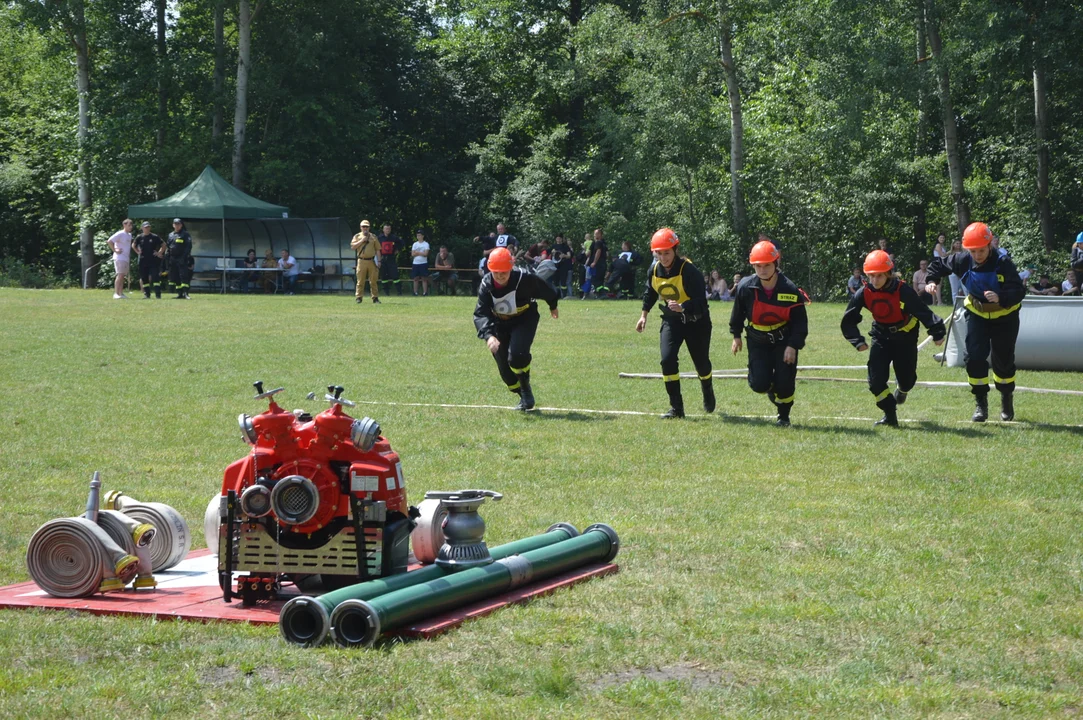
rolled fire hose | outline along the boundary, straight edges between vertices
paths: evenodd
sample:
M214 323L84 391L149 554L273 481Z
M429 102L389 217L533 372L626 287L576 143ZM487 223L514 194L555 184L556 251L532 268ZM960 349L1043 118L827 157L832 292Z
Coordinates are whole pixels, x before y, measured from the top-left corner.
M434 563L438 553L445 540L442 525L449 512L440 499L432 498L426 498L418 507L420 514L417 520L417 525L411 533L410 543L416 560L423 565L430 565Z
M85 518L57 518L44 524L35 532L28 546L26 560L30 575L37 585L52 596L68 598L89 596L101 590L122 589L138 572L139 559L120 547L101 526Z
M129 554L135 555L139 559L137 575L133 586L137 589L153 588L158 585L153 576L151 549L156 529L148 523L143 523L121 512L113 510L99 510L98 515L98 525L104 529L117 544Z
M340 603L351 600L367 600L392 592L444 577L454 572L433 564L407 573L394 575L349 586L314 598L305 596L292 599L284 605L280 614L280 629L283 636L289 642L304 646L316 646L323 642L331 628L330 615ZM568 523L556 523L543 534L529 537L490 549L491 556L496 560L555 544L578 536L578 530Z
M151 543L151 558L154 572L165 570L176 565L186 557L191 546L191 534L184 518L173 507L157 502L143 503L125 495L119 491L112 491L106 495L105 504L107 508L118 510L140 522L152 525L157 531Z
M587 528L582 535L520 554L508 556L485 566L468 569L431 581L392 592L367 600L352 599L338 604L331 616L331 636L341 646L371 646L385 632L405 625L415 620L500 594L534 581L542 580L593 562L608 562L617 555L620 539L609 525L596 524Z
M206 509L203 522L203 527L206 545L214 556L218 556L219 539L221 523L221 504L223 499L220 494L215 494L211 499Z

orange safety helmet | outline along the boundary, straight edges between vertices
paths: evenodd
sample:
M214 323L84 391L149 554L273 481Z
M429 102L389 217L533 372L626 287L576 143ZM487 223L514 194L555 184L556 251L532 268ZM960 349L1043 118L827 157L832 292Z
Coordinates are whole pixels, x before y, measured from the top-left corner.
M777 262L781 256L778 250L773 243L767 240L763 240L756 243L751 250L749 258L749 262L755 264Z
M992 243L992 232L986 224L981 222L977 222L969 224L963 234L962 246L966 249L975 249L988 246Z
M894 264L889 254L882 250L874 250L867 255L864 261L863 270L866 274L871 273L890 273L894 268Z
M679 243L679 238L673 230L667 227L657 230L652 237L650 248L652 252L675 248Z
M507 272L512 270L513 266L513 259L511 254L507 248L501 247L494 250L488 257L487 266L490 271L495 272Z

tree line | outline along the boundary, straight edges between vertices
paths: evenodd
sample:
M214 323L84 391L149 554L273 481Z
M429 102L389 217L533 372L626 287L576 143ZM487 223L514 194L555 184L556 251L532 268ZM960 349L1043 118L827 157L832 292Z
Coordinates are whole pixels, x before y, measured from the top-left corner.
M208 162L247 193L291 208L292 215L362 217L402 229L423 226L463 256L473 251L468 239L503 219L522 242L604 226L610 239L644 245L654 229L667 224L679 232L684 250L703 265L739 271L758 232L780 242L789 274L817 297L837 296L850 267L883 236L908 268L929 253L939 231L956 238L971 219L987 221L1019 262L1053 270L1063 268L1072 236L1083 228L1083 129L1075 119L1083 102L1083 63L1073 41L1083 32L1083 15L1072 3L1053 0L705 0L700 4L662 0L407 0L9 0L0 5L0 262L20 261L72 276L95 263L94 243L118 227L128 204L163 198L190 182Z

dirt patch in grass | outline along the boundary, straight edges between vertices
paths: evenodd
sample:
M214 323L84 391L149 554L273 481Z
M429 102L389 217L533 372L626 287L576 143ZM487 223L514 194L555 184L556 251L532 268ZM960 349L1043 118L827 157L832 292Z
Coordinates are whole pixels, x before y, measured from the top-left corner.
M588 686L591 691L601 691L639 680L646 680L654 682L678 682L689 685L693 691L705 690L731 684L736 680L732 673L707 668L692 664L678 664L662 667L637 668L603 675Z

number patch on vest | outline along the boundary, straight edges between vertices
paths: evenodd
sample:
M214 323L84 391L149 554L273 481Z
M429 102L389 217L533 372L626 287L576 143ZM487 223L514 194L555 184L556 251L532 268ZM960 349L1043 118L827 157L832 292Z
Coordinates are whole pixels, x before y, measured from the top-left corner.
M778 296L778 300L781 302L797 302L798 300L797 295L791 294L781 294L781 292Z

